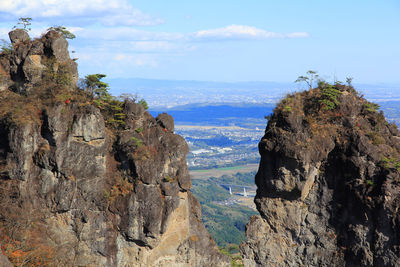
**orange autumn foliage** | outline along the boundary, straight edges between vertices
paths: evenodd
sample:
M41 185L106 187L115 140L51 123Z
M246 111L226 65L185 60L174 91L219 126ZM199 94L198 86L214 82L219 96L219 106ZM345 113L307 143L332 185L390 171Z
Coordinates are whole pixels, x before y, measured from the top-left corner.
M4 253L12 263L15 266L27 266L31 267L38 266L54 266L55 254L56 251L54 247L47 243L43 238L43 233L41 227L36 224L32 223L26 228L18 232L18 237L11 237L6 228L0 223L0 242L4 250Z

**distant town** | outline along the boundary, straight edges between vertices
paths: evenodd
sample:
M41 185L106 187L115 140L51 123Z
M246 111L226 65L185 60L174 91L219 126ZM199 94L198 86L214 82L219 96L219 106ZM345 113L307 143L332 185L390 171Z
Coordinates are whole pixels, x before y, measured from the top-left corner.
M205 127L198 126L194 127L176 125L176 133L180 134L187 140L190 150L190 152L187 157L187 161L190 169L201 168L211 168L215 167L251 163L255 163L259 161L259 156L257 147L257 143L263 135L264 131L265 130L254 127L253 129L237 127L225 127L221 126Z

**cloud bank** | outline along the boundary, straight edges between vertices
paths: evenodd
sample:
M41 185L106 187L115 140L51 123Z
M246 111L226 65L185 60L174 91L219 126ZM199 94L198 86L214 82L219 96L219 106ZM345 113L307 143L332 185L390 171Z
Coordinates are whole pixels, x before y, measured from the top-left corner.
M261 39L280 38L300 38L309 37L308 33L304 32L299 32L287 33L289 34L270 32L265 30L250 26L242 25L231 25L226 27L214 29L204 30L199 31L193 34L194 39L207 40L243 40L256 39L263 40Z
M14 20L19 17L33 17L38 20L45 20L51 18L59 18L70 23L77 22L95 23L99 22L104 25L111 26L121 25L132 26L148 26L160 24L164 22L161 18L157 18L144 13L133 7L127 0L0 0L0 18L4 19Z
M305 38L309 37L309 33L303 32L281 33L271 32L251 26L241 25L233 25L215 29L202 30L185 34L183 33L159 32L153 32L135 29L130 27L117 27L98 29L82 28L76 31L79 37L88 39L97 38L105 40L115 40L144 41L185 41L190 42L213 41L220 41L229 40L233 41L238 40L263 40L275 38Z
M154 29L148 30L136 26L154 26L164 23L163 19L147 14L133 6L129 0L0 0L0 38L8 39L7 34L10 29L9 25L16 24L18 17L29 17L33 19L30 33L31 37L40 36L48 27L61 24L78 37L70 42L70 50L76 51L73 56L79 59L80 70L85 73L98 72L98 71L116 76L131 75L132 70L150 70L162 67L175 62L190 55L194 55L204 47L210 49L222 42L250 41L248 42L263 41L275 38L281 39L288 38L304 38L309 37L308 33L302 32L279 33L247 25L230 25L225 27L194 30L190 32L162 31ZM186 20L191 19L187 15Z

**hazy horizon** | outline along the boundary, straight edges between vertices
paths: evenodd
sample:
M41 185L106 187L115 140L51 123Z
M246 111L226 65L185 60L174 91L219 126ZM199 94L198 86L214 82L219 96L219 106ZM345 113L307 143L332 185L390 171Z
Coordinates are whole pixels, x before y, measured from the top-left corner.
M139 78L106 78L105 81L110 84L110 92L116 96L127 93L143 98L148 102L151 107L157 107L169 108L191 104L202 104L206 103L210 104L227 103L235 104L246 103L260 104L267 103L276 103L287 94L308 89L304 83L286 83L257 81L253 82L226 82L204 81L172 80L147 79ZM354 83L354 87L362 93L368 100L377 102L394 101L400 101L400 84L378 84L380 85Z
M400 68L400 35L396 34L400 26L400 2L396 0L379 1L367 0L346 1L342 0L330 2L315 0L305 2L292 0L272 1L253 0L244 2L223 0L219 1L184 2L180 1L109 0L65 1L22 0L18 1L0 0L0 39L8 39L7 33L16 25L20 16L33 18L30 33L31 37L40 36L48 27L62 25L75 34L76 38L70 41L71 56L77 59L80 76L96 73L106 74L110 78L126 78L139 77L147 79L229 82L262 81L291 82L310 69L318 71L325 80L345 80L347 76L354 77L354 83L375 84L379 83L400 84L398 72Z

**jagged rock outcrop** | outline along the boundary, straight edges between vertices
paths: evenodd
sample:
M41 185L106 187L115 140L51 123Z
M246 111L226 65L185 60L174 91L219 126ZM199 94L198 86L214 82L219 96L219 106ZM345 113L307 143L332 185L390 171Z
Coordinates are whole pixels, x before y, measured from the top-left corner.
M352 87L338 84L334 86L322 82L319 88L304 92L290 95L280 102L268 122L264 137L259 144L261 158L259 170L256 176L257 192L255 203L261 216L253 216L247 226L246 231L248 241L241 244L244 266L355 266L400 266L400 215L398 211L400 207L400 132L394 124L388 124L383 115L377 111L377 106L358 96Z
M191 183L186 162L188 147L184 139L174 133L174 123L171 116L164 114L155 119L140 104L128 100L121 104L123 119L116 125L107 111L99 109L85 93L67 83L57 83L57 73L64 73L69 82L76 82L76 68L70 68L76 62L69 60L66 41L56 32L49 32L41 39L29 41L23 33L13 31L10 35L14 48L7 64L2 65L4 70L8 70L10 82L19 84L1 92L0 100L0 156L0 241L5 247L13 262L19 264L26 259L29 264L59 266L229 266L229 259L220 253L201 221L201 207L190 191ZM52 59L53 75L49 86L44 80L47 66L41 66ZM53 96L48 92L54 92L55 88L62 93ZM46 103L36 103L43 98Z
M56 83L66 85L72 88L76 85L78 78L77 65L75 61L69 58L68 43L57 31L49 31L40 38L31 40L27 32L21 29L16 29L9 33L12 46L12 50L0 55L0 91L11 87L15 92L23 94L28 94L33 87L53 79Z

